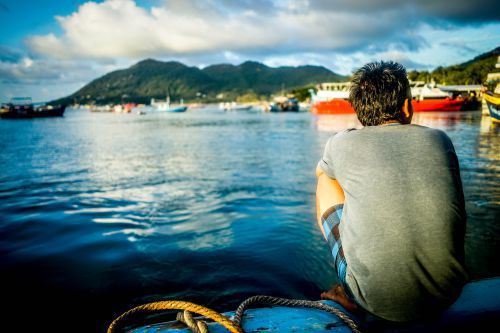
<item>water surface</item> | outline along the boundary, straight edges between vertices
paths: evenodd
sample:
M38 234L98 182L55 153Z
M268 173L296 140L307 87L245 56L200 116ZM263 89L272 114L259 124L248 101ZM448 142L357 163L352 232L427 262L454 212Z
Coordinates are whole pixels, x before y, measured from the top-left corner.
M0 251L2 286L5 303L11 304L5 318L32 318L15 322L22 328L34 327L62 331L70 327L72 331L103 331L110 320L124 310L141 303L163 299L190 300L222 311L232 309L246 297L257 294L314 299L335 281L329 254L314 220L315 167L328 137L342 128L358 126L354 116L314 116L308 113L266 114L255 112L223 112L205 107L182 114L97 114L69 109L62 119L0 120ZM468 215L466 243L467 265L473 279L500 274L500 263L497 258L500 248L499 130L478 112L416 114L414 122L446 131L454 143L460 162ZM26 310L27 299L38 306Z

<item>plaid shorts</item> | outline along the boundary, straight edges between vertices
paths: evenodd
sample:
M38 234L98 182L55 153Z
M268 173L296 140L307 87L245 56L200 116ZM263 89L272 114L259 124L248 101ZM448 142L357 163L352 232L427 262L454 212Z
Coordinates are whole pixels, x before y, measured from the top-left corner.
M334 265L340 281L347 293L351 293L346 281L346 275L347 265L342 247L342 244L339 232L339 227L343 211L343 204L339 204L331 207L322 215L322 225L334 261Z

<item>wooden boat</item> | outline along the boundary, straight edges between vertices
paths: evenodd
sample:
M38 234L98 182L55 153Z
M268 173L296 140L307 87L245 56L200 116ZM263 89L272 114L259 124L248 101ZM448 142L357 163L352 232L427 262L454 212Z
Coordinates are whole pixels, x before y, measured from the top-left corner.
M484 93L483 97L487 104L488 108L491 118L492 121L496 123L500 123L500 95L490 91L488 91Z
M117 104L112 107L112 112L117 113L130 113L136 105L133 103L129 103L125 104Z
M496 123L500 123L500 113L499 109L500 101L500 56L498 56L496 66L495 64L496 71L488 74L487 77L487 83L484 87L483 101L486 105L491 118L492 122Z
M300 107L299 106L299 102L295 97L289 96L279 96L274 98L272 102L269 105L269 112L299 112Z
M183 112L187 111L188 107L186 106L178 106L174 107L170 107L165 111L168 112Z
M108 104L109 105L92 105L88 108L90 112L103 113L113 112L113 108L112 106Z
M396 324L383 321L372 316L360 318L348 312L334 301L321 301L321 303L329 305L348 315L362 331L393 332L474 332L488 331L497 326L497 322L500 315L500 277L471 282L465 286L459 299L449 308L438 317L430 320L408 324ZM319 333L352 332L345 321L334 315L317 309L294 307L278 307L255 308L247 310L243 316L242 325L244 332L315 332ZM130 333L187 333L192 331L177 321L172 321L148 325L127 330ZM209 332L214 333L228 332L224 327L217 323L207 322ZM230 312L223 314L230 319L235 313Z
M53 106L51 105L44 105L35 107L29 97L18 97L12 99L10 103L1 106L0 111L0 117L6 119L26 119L40 117L58 117L63 116L66 106L64 105Z
M173 113L183 112L187 111L188 107L183 105L182 100L181 101L181 105L172 107L170 103L170 98L168 95L165 101L159 100L157 100L153 98L151 99L151 103L152 111L169 112L175 112Z
M253 107L252 105L244 104L238 104L235 102L226 102L224 103L220 103L219 108L225 111L248 111L252 109Z
M462 99L464 100L461 111L475 111L480 110L481 106L481 102L478 97L481 93L482 89L481 85L471 84L473 85L438 85L438 88L443 91L451 94L452 98Z

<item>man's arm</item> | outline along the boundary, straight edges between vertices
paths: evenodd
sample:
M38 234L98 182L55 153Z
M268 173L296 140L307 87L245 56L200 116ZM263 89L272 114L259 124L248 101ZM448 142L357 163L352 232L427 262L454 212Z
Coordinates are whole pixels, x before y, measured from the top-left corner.
M337 180L331 178L318 166L316 170L317 183L316 198L317 222L326 240L326 236L322 226L322 216L326 210L335 205L341 204L345 202L344 192L341 187Z

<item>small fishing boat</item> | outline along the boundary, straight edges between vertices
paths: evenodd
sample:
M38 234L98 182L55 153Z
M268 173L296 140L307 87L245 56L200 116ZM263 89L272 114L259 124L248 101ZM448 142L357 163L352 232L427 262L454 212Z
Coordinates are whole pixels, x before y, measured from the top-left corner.
M175 107L171 107L165 111L169 112L183 112L187 111L188 107L186 106L177 106Z
M184 106L182 100L179 106L171 106L170 102L170 98L168 95L165 101L152 98L151 103L152 111L167 112L172 112L176 113L183 112L187 111L188 107L189 106Z
M224 103L220 103L219 108L225 111L248 111L252 109L253 107L252 105L244 104L238 104L235 102L226 102Z
M473 84L471 85L438 85L438 88L443 91L451 94L452 98L463 99L463 103L461 111L478 111L481 107L481 102L478 98L482 90L482 86Z
M90 105L89 110L91 112L102 113L113 112L113 108L112 106L108 104L109 105Z
M269 106L268 110L271 112L299 112L300 108L298 99L292 96L278 96L273 99L273 102L270 103Z
M500 94L495 93L490 91L488 91L484 93L483 97L487 104L490 115L492 121L496 123L500 123Z
M500 123L500 109L499 111L500 99L500 56L498 56L496 66L495 64L496 71L488 74L487 77L487 83L484 88L483 101L486 105L491 118L492 122L496 123Z
M0 107L0 117L6 119L26 119L40 117L58 117L63 116L66 106L64 105L53 106L51 105L46 105L34 106L30 97L16 97L11 99L11 102Z
M112 112L117 113L130 113L136 105L133 103L129 103L125 104L117 104L112 107Z
M393 332L477 332L489 330L497 325L497 320L500 315L500 277L470 282L464 287L460 296L456 302L437 317L423 321L406 324L398 324L387 322L370 315L357 316L347 311L337 303L330 301L311 301L289 300L266 296L254 296L242 303L235 312L229 312L222 314L192 303L177 301L168 301L151 303L149 309L157 313L159 309L188 309L190 313L182 312L177 315L178 321L161 322L125 330L130 333L188 333L193 331L185 326L197 327L205 325L210 333L235 332L330 332L358 332L362 331ZM127 312L111 325L108 333L115 332L120 326L119 322L131 315L141 312L148 311L148 305L144 305ZM201 314L206 317L192 317L191 314Z

